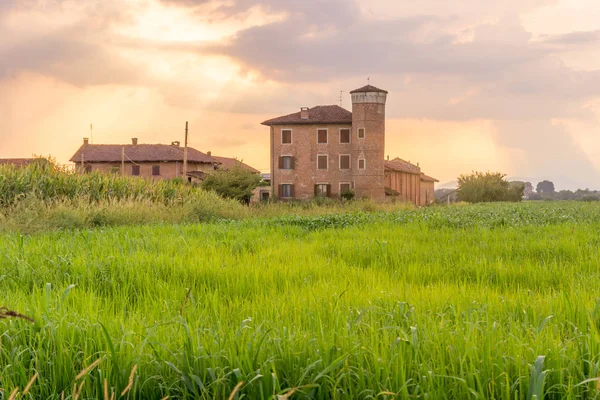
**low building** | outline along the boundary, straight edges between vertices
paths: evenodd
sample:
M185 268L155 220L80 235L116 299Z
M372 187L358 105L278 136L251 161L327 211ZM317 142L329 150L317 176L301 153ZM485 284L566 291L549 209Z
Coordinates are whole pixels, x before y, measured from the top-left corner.
M420 183L421 187L421 191L420 195L421 205L426 205L431 204L435 202L435 183L440 181L423 173L421 175Z
M419 166L397 157L396 159L385 161L385 180L386 194L389 196L396 196L402 200L411 202L416 205L421 206L433 203L434 199L434 185L438 180L424 174Z
M137 176L156 179L171 179L179 177L183 178L183 170L184 150L179 142L174 142L170 145L160 144L138 144L137 138L132 138L131 144L90 144L86 137L83 144L69 160L74 163L77 171L88 173L94 171L106 173L117 173L127 176ZM213 171L219 162L212 157L188 146L188 157L187 164L188 180L190 181L194 178L202 177L204 173Z

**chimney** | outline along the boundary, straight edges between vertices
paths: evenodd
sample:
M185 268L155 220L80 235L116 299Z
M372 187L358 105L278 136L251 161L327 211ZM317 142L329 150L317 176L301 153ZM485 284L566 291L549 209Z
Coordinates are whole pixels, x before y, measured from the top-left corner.
M83 138L83 143L84 145L88 145L89 143L89 139L86 137Z
M171 144L172 146L177 147L179 148L180 146L180 142L178 141L173 141Z
M136 146L138 143L138 138L134 138L130 139L132 140L132 145Z
M300 114L301 120L308 120L309 118L309 108L307 107L302 107L301 110L301 116Z
M212 152L210 151L209 150L206 154L209 156L212 156Z

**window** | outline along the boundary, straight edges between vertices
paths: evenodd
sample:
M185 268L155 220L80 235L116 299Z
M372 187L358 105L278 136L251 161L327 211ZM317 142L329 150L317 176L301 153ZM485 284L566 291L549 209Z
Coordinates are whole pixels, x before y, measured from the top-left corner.
M315 196L318 197L329 197L331 192L329 184L316 184L315 187Z
M359 139L364 139L365 137L365 128L360 128L358 129L358 133L357 135Z
M350 129L341 129L340 132L340 143L350 143Z
M350 183L340 183L340 195L351 191L351 187Z
M160 165L153 165L152 168L152 175L155 176L160 176Z
M84 169L85 173L91 173L92 170L92 166L90 165L86 165Z
M328 168L328 155L317 155L317 169L322 170L327 170Z
M342 170L350 169L350 155L340 155L339 158L339 168Z
M116 166L114 166L112 167L110 172L113 174L118 174L120 171L120 167Z
M268 201L270 197L270 193L267 191L261 191L260 194L260 200L263 201Z
M362 170L366 169L366 160L364 159L359 159L358 162L358 169Z
M292 142L292 131L290 130L282 130L281 132L282 136L281 143L284 144L291 144Z
M132 176L139 176L140 174L140 166L138 165L132 165Z
M291 156L280 156L279 159L279 169L283 169L292 170L294 169L294 163L295 165L294 158Z
M293 196L293 185L291 184L281 184L279 190L279 194L281 198L292 198Z
M317 130L317 143L322 144L327 144L328 142L328 133L327 129L321 129Z

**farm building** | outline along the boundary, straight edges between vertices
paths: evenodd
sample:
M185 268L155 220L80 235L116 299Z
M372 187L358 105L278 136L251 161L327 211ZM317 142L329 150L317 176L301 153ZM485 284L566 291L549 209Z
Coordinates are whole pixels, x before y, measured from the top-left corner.
M82 145L70 159L75 165L76 171L88 173L94 171L106 173L117 173L129 176L137 176L155 179L172 179L178 177L183 177L184 149L177 140L169 145L163 144L139 144L137 138L132 138L131 144L90 144L87 138L84 138ZM205 174L220 168L230 168L237 164L248 170L258 173L255 169L233 158L212 156L210 152L204 153L188 146L187 157L187 181L202 181Z
M387 196L396 195L417 205L423 205L433 198L433 191L429 192L436 179L422 180L420 168L398 159L386 163L384 158L385 142L385 108L388 92L367 84L367 86L351 91L352 112L336 105L317 106L312 108L302 107L299 112L267 120L262 124L270 127L271 192L280 199L303 199L319 196L339 196L348 191L352 191L359 197L382 199ZM420 199L423 190L426 198ZM421 187L422 182L426 183L425 187Z

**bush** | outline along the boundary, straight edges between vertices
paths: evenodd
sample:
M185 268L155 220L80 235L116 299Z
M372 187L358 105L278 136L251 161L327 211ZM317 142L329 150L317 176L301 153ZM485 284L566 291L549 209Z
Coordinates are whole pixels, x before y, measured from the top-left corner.
M351 190L349 190L342 192L341 195L340 195L343 200L345 200L349 201L354 199L355 197L355 192Z
M518 202L522 200L525 186L517 183L511 185L505 178L506 175L501 173L492 173L488 172L484 173L479 172L475 172L469 175L461 175L458 179L458 184L457 195L459 200L471 203L485 202L508 201Z
M225 198L237 200L247 204L250 200L253 194L253 190L259 186L261 180L260 176L245 169L240 166L235 166L227 170L218 170L208 175L201 185L203 189L216 192L220 196Z

